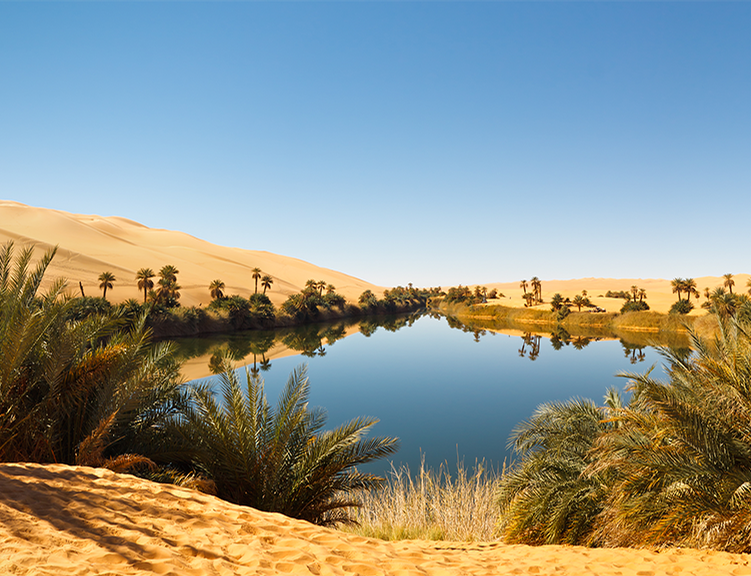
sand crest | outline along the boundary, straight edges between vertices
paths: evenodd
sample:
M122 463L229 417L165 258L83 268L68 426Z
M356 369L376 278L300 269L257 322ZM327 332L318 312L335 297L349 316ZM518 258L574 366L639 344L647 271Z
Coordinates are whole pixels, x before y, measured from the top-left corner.
M557 546L533 547L495 543L463 543L412 541L390 543L327 529L296 520L226 503L216 498L182 488L154 483L100 469L59 465L5 464L0 465L0 573L21 575L100 574L137 575L155 574L184 575L306 574L379 575L488 575L525 574L650 576L655 575L751 575L748 556L708 551L603 549Z

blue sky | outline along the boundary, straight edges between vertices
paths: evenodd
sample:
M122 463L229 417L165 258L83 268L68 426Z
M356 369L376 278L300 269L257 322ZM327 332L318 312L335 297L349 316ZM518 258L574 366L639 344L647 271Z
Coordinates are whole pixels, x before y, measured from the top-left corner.
M135 219L149 226L180 230L219 244L281 253L351 274L378 284L453 285L517 280L535 275L544 280L590 277L692 277L751 272L747 256L751 185L751 2L214 2L0 3L0 197L42 207Z

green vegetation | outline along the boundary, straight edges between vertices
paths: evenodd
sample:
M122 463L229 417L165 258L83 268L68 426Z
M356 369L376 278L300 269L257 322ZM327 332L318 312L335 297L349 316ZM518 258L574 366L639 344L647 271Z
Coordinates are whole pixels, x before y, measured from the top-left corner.
M718 328L713 316L690 316L657 313L649 310L600 313L571 311L565 300L554 299L560 306L558 310L545 310L538 308L519 308L496 305L473 306L451 303L439 299L431 300L430 308L450 317L456 318L459 322L471 324L479 322L487 323L487 327L499 325L525 330L532 326L550 331L559 326L571 332L581 330L588 332L601 331L605 334L620 336L624 332L636 332L685 333L692 327L704 335L711 335ZM645 306L646 302L630 302L638 307ZM554 302L551 298L551 309Z
M0 251L0 418L0 460L68 463L97 465L104 462L115 468L150 458L158 461L160 441L160 423L184 407L185 398L178 384L177 364L171 358L171 344L150 345L142 316L129 331L120 330L121 320L117 314L86 314L83 319L76 299L65 298L63 281L56 281L45 294L39 294L39 286L55 250L44 255L34 270L30 270L32 250L24 250L13 260L13 243L6 243Z
M687 314L694 309L693 305L688 299L684 300L678 299L671 307L669 311L670 314Z
M349 522L349 509L358 505L352 493L377 487L384 479L357 471L354 467L394 453L398 442L392 438L366 438L376 419L359 418L324 433L325 412L308 408L309 383L302 368L293 373L275 409L268 404L256 372L248 374L245 392L226 358L221 359L223 402L219 403L207 386L188 387L181 384L172 343L151 344L143 306L134 300L115 307L103 299L66 297L64 280L55 281L46 293L40 293L41 281L56 251L49 251L31 270L32 252L29 248L14 257L13 243L7 243L0 252L0 460L102 466L162 481L178 482L213 491L227 500L324 524ZM164 267L161 288L176 290L176 269ZM194 308L177 309L174 313L188 316L200 314ZM254 293L252 305L262 306L265 295Z
M583 399L540 407L530 421L521 424L514 434L514 445L522 459L502 480L498 499L502 511L501 532L508 541L531 543L564 543L609 546L663 545L705 547L744 553L751 550L751 432L751 304L744 303L734 316L719 317L716 338L703 338L691 332L693 355L662 349L668 370L668 381L655 380L650 373L622 375L630 379L631 400L625 405L615 393L609 393L603 408Z
M486 287L477 285L473 291L467 287L460 285L459 286L450 288L447 293L443 294L439 289L433 289L426 295L429 297L443 295L446 302L453 303L461 303L469 305L487 302L488 299L504 298L504 295L495 289L488 291Z
M295 370L291 375L275 409L270 408L263 391L263 382L246 370L246 390L242 388L236 373L229 364L225 364L221 380L221 404L208 387L198 386L192 390L192 405L179 426L187 445L194 447L193 464L216 482L217 494L224 499L261 510L278 512L319 524L334 524L352 522L348 510L357 504L352 497L352 492L378 487L383 478L357 471L354 467L393 454L398 446L395 438L364 438L377 419L359 418L324 433L325 414L321 409L308 409L309 383L304 369Z
M640 301L626 301L620 310L620 313L623 314L630 312L634 312L647 311L651 308L649 306L646 302Z
M608 482L607 474L600 473L584 474L597 460L591 449L596 439L614 425L607 419L612 415L594 405L592 401L575 399L566 403L544 404L538 408L530 420L517 426L512 435L511 444L521 459L501 480L499 492L500 517L499 528L507 543L550 544L556 543L577 544L586 541L585 535L591 533L594 520L602 510ZM620 400L615 393L609 393L610 410L620 408Z

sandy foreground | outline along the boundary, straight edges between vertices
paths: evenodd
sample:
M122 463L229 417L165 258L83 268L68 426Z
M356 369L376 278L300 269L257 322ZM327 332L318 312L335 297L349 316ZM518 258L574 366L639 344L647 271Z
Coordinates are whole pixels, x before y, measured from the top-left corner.
M398 575L489 575L522 574L653 576L658 575L751 575L748 555L682 549L670 550L593 549L561 546L534 547L496 543L466 543L406 541L392 543L370 539L227 503L211 496L172 486L153 483L101 469L60 465L0 464L0 574L34 575L89 574L137 575L156 574L185 575L305 574Z

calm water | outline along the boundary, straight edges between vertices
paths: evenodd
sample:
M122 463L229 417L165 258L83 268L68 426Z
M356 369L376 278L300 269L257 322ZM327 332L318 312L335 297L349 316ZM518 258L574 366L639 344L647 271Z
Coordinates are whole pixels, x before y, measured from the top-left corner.
M187 354L197 356L224 347L241 350L240 356L255 353L255 366L264 378L270 403L274 404L291 370L301 364L306 364L311 382L311 404L326 408L331 427L358 416L374 416L380 419L373 434L400 437L401 447L393 464L408 464L413 471L417 469L422 455L432 468L445 461L453 467L460 457L468 466L481 459L497 467L512 456L506 445L514 425L530 416L539 404L579 397L590 398L600 403L608 386L623 390L628 380L614 376L621 371L643 372L657 363L656 375L662 377L662 358L652 347L632 347L617 340L591 341L573 339L568 345L544 337L461 331L448 325L447 320L424 316L399 329L392 323L389 330L369 324L360 328L357 324L307 327L301 331L233 336L229 339L193 340L180 343ZM286 339L294 347L307 349L306 354L268 359L269 343ZM372 471L384 472L390 464L382 462L368 468Z

